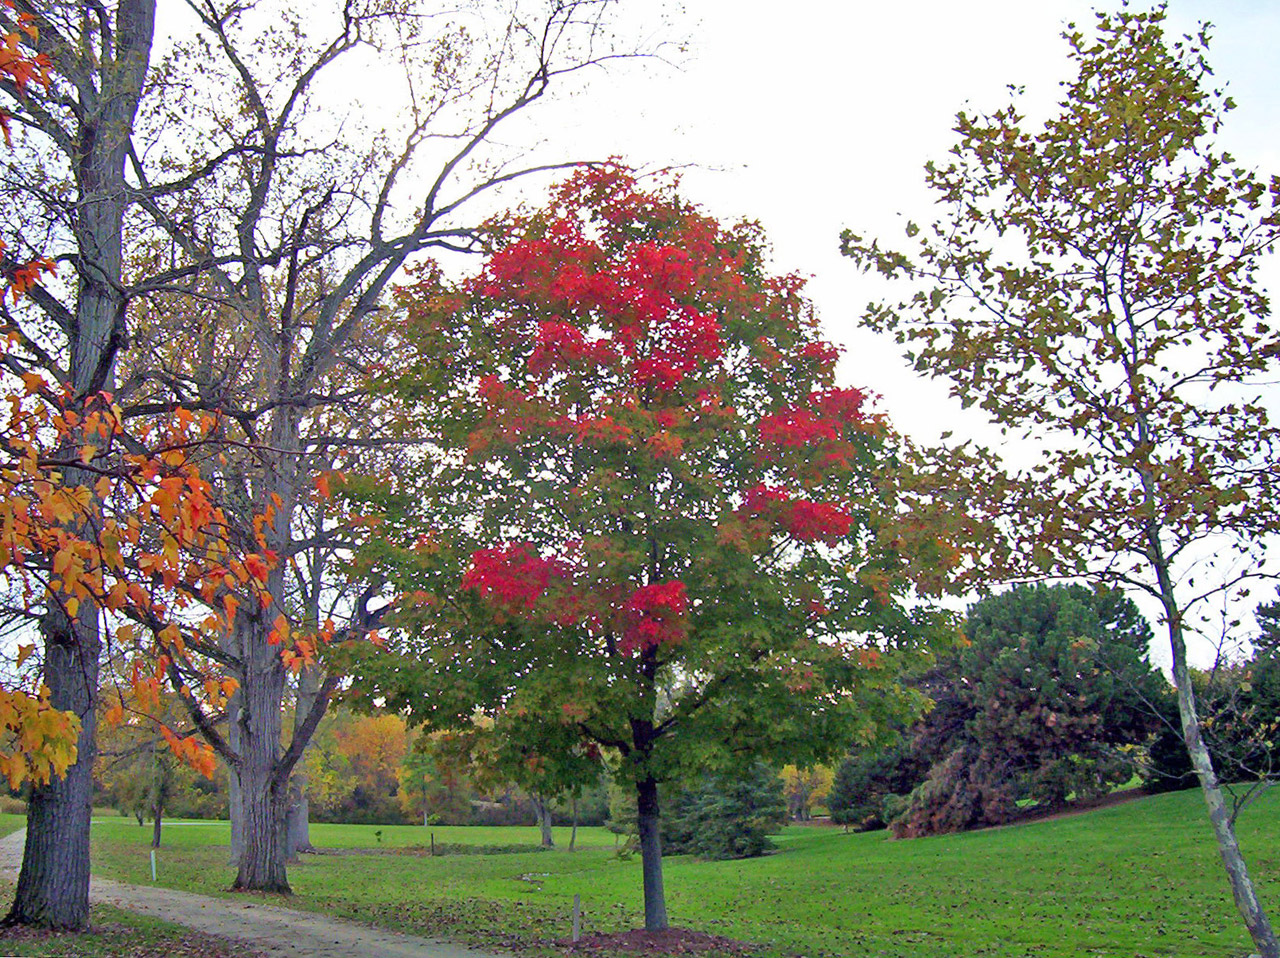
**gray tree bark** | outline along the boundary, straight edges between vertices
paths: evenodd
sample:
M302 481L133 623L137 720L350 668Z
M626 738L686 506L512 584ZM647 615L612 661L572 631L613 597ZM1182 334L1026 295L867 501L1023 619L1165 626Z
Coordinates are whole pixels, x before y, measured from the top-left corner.
M292 892L286 877L287 846L284 826L287 792L287 775L280 781L282 717L281 705L284 695L285 671L276 646L264 642L248 641L246 645L246 680L242 688L240 725L241 739L238 760L230 769L240 786L241 829L245 848L239 858L233 888L286 893ZM264 610L255 610L246 617L251 620L265 615ZM250 621L246 626L261 630L262 624ZM267 589L279 574L279 570L273 570Z
M95 749L97 679L100 642L96 618L72 620L56 609L47 614L42 630L45 643L45 680L50 688L53 707L74 712L82 718L77 760L64 778L33 788L29 802L23 861L12 906L4 922L8 925L30 925L61 930L83 930L88 924L89 849L93 761Z

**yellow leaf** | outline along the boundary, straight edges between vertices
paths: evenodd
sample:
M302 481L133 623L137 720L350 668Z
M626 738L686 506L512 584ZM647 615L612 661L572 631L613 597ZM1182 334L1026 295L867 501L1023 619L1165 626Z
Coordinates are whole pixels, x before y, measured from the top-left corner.
M53 571L55 575L63 575L72 562L73 556L69 550L64 548L55 554L53 564Z

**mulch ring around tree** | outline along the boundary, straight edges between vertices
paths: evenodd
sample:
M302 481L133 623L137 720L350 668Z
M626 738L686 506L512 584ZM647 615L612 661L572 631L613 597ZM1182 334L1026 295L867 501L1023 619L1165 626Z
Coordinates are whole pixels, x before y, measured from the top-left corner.
M733 956L750 956L757 953L759 946L746 942L683 928L672 927L661 931L634 930L609 934L595 933L584 935L577 943L567 938L558 940L554 943L568 954L589 955L622 951L641 956L698 955Z

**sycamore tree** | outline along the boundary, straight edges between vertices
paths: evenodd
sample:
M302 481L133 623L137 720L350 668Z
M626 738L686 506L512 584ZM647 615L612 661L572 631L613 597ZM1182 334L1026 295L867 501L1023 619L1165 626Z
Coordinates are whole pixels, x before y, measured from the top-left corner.
M470 728L479 706L508 740L524 742L531 762L553 762L576 747L608 749L637 802L647 929L667 927L661 865L659 785L755 757L809 764L826 760L916 703L898 684L899 666L922 652L935 621L907 605L908 573L932 557L911 557L894 506L894 436L864 390L834 385L837 350L821 338L798 277L771 275L757 226L723 226L680 199L672 185L649 189L626 170L604 166L575 173L541 212L509 217L491 229L492 252L479 275L453 289L427 271L401 292L403 364L384 378L403 404L403 428L424 442L418 466L381 485L387 514L377 540L402 596L387 651L357 665L356 685L432 728Z
M941 474L952 490L967 484L969 513L988 520L990 576L1011 578L1053 574L1089 576L1149 595L1158 605L1171 654L1184 740L1199 780L1237 905L1260 954L1274 958L1280 951L1244 863L1203 736L1188 662L1187 641L1203 614L1269 572L1265 538L1280 529L1276 484L1276 431L1262 395L1274 373L1280 340L1256 276L1260 260L1277 242L1279 183L1261 180L1211 144L1232 102L1207 86L1206 33L1171 41L1164 33L1164 10L1099 15L1093 34L1070 29L1066 35L1077 70L1057 114L1037 129L1012 105L992 115L958 115L958 141L948 162L926 167L943 212L933 226L908 228L918 247L910 257L846 233L844 251L863 266L915 281L912 299L871 307L867 322L910 346L917 370L949 379L964 405L976 404L1007 430L1044 443L1038 464L1005 475L991 456L970 451Z

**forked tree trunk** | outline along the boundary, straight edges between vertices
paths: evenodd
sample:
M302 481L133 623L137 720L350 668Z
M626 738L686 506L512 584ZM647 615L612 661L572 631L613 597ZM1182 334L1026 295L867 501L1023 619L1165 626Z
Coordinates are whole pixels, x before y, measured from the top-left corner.
M77 759L62 779L55 778L46 785L33 787L28 807L24 854L13 903L3 924L31 925L62 930L80 930L88 926L89 849L93 761L95 750L97 680L100 643L96 617L72 621L57 610L48 614L44 623L45 657L44 678L50 689L52 707L79 714L82 722Z
M541 847L546 848L554 848L552 828L551 812L547 801L544 797L536 795L532 798L540 833Z
M657 783L651 776L637 782L638 827L642 864L645 929L649 931L663 930L669 927L664 894L660 829L660 810Z

